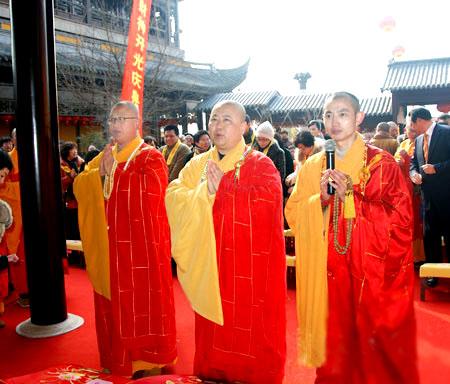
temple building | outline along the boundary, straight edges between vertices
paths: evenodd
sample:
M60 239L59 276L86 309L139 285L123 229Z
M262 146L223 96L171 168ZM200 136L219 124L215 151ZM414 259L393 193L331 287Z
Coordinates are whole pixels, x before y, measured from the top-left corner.
M310 120L322 118L322 108L325 101L331 93L302 93L297 95L287 96L283 96L277 91L269 91L265 92L257 92L223 93L212 96L197 105L197 111L208 116L215 103L224 100L234 100L243 104L252 120L259 122L266 120L270 120L276 128L295 128L307 126ZM387 121L392 120L392 105L390 95L380 95L380 96L369 98L361 98L361 104L362 110L366 112L366 117L361 127L363 131L367 131L371 130L381 121Z
M377 124L383 121L394 121L404 125L408 107L419 105L435 105L438 111L448 113L450 109L450 57L420 60L402 61L392 61L388 66L385 80L380 94L372 97L360 97L361 109L367 114L361 126L362 131L374 131ZM257 122L270 120L276 128L296 128L306 126L309 120L322 118L322 106L330 93L314 93L306 89L306 81L312 76L308 73L297 73L294 78L300 82L300 92L296 95L285 96L274 90L258 92L239 92L221 93L213 95L199 103L196 108L198 115L206 115L206 120L215 103L228 99L234 100L243 104L251 118Z
M403 122L406 115L406 110L408 105L435 105L440 112L447 113L450 111L450 57L433 59L393 62L388 65L388 69L385 81L381 89L383 91L389 91L392 95L392 113L398 122Z
M144 133L160 138L161 127L170 123L180 124L186 132L189 123L196 122L199 128L204 128L213 105L220 100L231 99L241 102L255 121L271 120L276 127L303 127L309 120L321 117L321 109L327 93L314 93L306 89L306 82L311 76L309 72L295 74L301 89L297 95L281 95L276 89L263 92L231 92L246 79L249 61L233 69L217 69L211 64L187 62L184 58L185 54L180 45L180 33L178 9L178 0L152 0L144 100ZM92 132L103 132L110 107L117 101L121 93L121 84L126 52L131 0L54 0L60 139L74 141ZM374 97L362 97L362 105L367 115L362 125L362 130L373 130L378 122L393 120L403 124L408 106L437 104L440 111L444 111L450 104L450 57L434 59L407 61L394 61L388 64L386 78L379 94ZM13 79L11 57L11 28L8 0L0 0L0 136L9 134L15 125Z
M110 107L120 98L122 75L125 61L129 21L131 10L131 0L54 0L56 54L58 85L59 128L61 140L74 140L91 131L102 132ZM143 132L160 138L160 127L170 123L181 124L186 131L188 123L196 120L194 108L200 101L214 94L231 91L245 79L249 62L244 63L239 67L231 69L217 69L211 64L187 62L184 58L184 52L180 47L180 34L178 8L178 0L152 0L145 87L144 122ZM8 0L0 0L0 136L9 134L15 124L13 79L11 57L11 27Z

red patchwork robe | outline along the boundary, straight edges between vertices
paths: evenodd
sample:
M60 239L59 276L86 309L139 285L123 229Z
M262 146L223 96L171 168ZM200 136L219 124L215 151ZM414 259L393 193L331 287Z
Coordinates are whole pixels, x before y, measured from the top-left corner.
M316 383L377 384L413 384L418 383L416 360L415 318L413 308L413 295L414 275L411 243L412 233L412 215L410 195L400 169L392 157L383 152L382 158L370 168L371 176L362 195L359 185L354 185L356 216L353 226L351 247L345 256L335 251L332 216L333 201L330 206L328 261L328 291L327 352L326 364L318 369ZM339 218L339 244L345 244L345 223L341 214ZM367 163L381 150L368 145Z
M286 323L285 305L286 301L286 273L282 210L282 191L279 174L270 159L254 150L241 166L239 180L235 180L235 170L229 171L223 177L216 195L213 209L214 231L215 235L221 299L225 324L221 326L196 314L196 349L194 363L194 373L200 377L228 382L259 383L282 383L286 353L285 327Z
M414 275L412 253L412 216L410 195L400 168L392 156L377 148L365 144L359 134L344 158L336 158L336 168L352 177L356 215L351 224L351 242L348 249L341 254L336 251L334 225L334 198L330 198L330 207L323 208L320 199L320 179L325 166L325 156L323 152L308 159L300 172L296 186L286 206L286 217L296 237L297 275L297 298L299 329L299 356L305 364L318 367L316 383L355 384L416 384L418 380L416 361L416 333L413 300ZM342 205L339 201L337 224L337 239L342 247L346 244L347 219L344 223Z
M167 167L161 153L152 147L142 144L141 149L125 170L126 161L119 163L114 175L114 183L110 198L105 202L109 247L110 299L95 292L96 324L101 363L104 368L109 368L114 374L131 375L135 362L166 365L173 362L176 357L175 319L172 284L169 229L164 202L164 196L168 182ZM82 227L84 222L83 211L89 212L82 203L83 195L87 193L81 189L84 177L83 173L76 177L75 192L81 211L80 220L81 238L85 235ZM85 172L94 172L99 163L99 156L90 163ZM88 272L90 262L87 257Z

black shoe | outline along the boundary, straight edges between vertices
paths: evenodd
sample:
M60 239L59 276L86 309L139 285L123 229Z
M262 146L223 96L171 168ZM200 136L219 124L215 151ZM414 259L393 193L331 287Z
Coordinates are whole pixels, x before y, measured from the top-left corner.
M438 278L430 277L425 279L425 283L427 286L432 288L437 286L438 284Z
M419 271L421 266L422 265L426 262L424 261L415 261L414 264L414 269L417 271Z

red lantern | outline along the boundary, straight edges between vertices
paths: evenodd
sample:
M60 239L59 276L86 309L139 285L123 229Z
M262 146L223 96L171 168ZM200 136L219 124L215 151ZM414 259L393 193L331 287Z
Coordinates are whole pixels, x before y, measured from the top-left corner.
M380 23L380 28L384 29L383 30L383 31L388 32L392 31L395 28L396 24L395 20L393 17L389 16L386 16Z
M405 52L405 48L402 46L397 46L393 49L392 53L393 57L398 59L399 58L403 56Z
M446 103L440 104L437 105L437 110L443 113L449 113L450 111L450 102Z

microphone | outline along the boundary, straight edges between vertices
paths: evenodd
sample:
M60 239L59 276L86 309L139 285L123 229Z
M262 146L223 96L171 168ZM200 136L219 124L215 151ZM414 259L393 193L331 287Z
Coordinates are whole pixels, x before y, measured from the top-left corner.
M326 140L324 145L326 157L326 169L334 169L335 167L335 154L336 144L334 140L330 139ZM335 193L335 189L329 184L327 186L327 192L329 195L333 195Z

